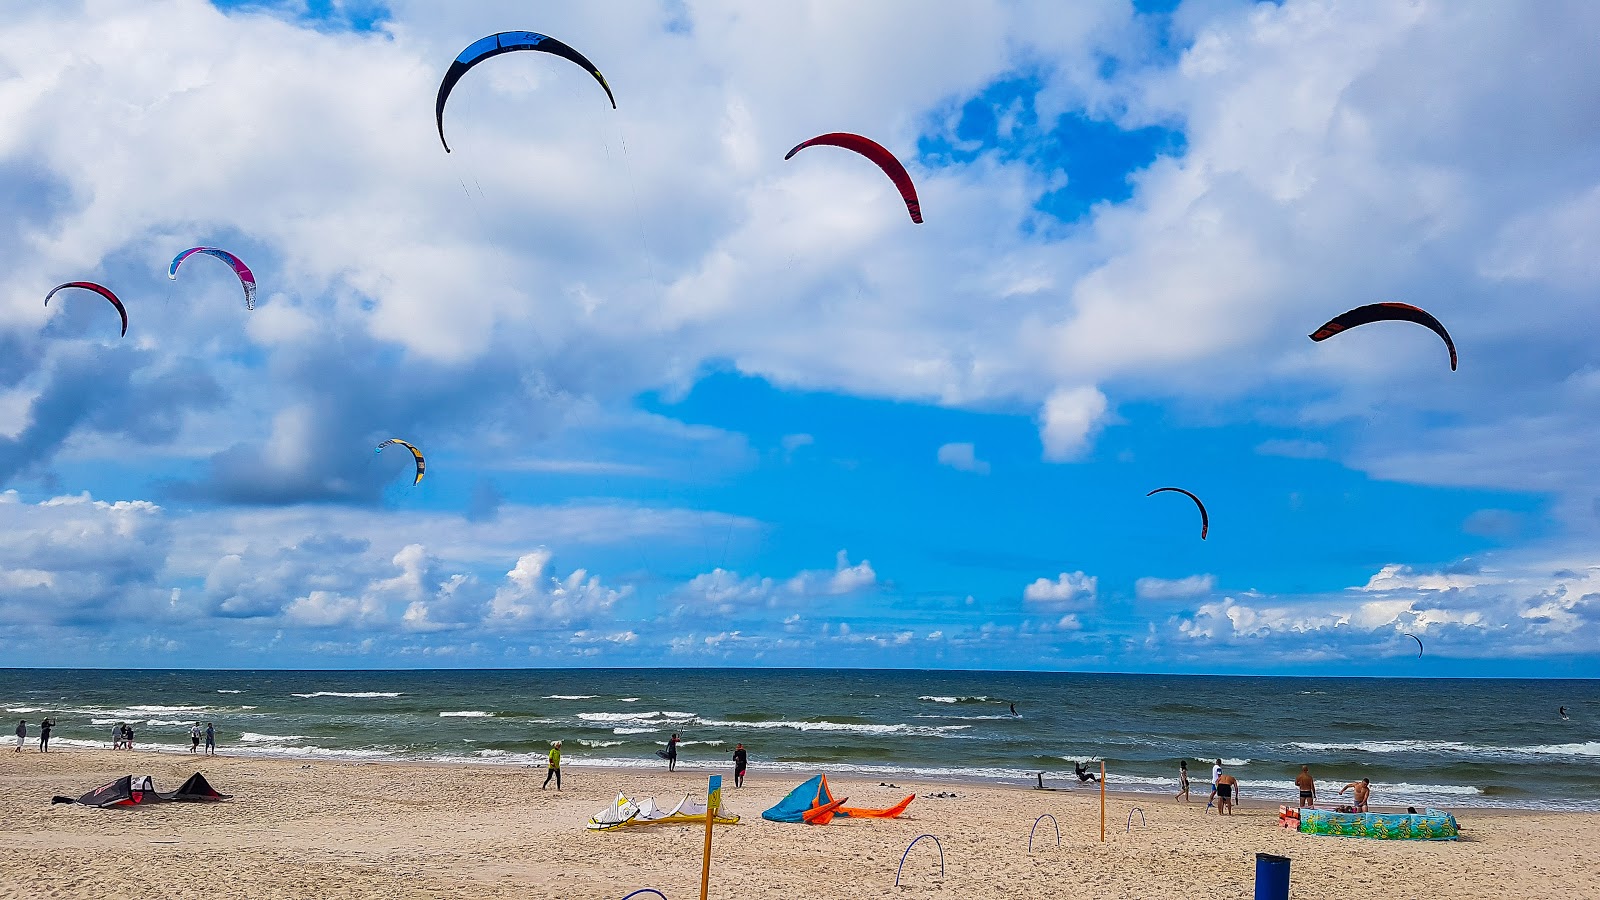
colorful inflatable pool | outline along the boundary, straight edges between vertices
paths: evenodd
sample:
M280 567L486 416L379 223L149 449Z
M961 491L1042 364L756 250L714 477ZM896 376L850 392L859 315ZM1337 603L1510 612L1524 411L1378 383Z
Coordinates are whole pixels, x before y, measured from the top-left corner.
M1309 809L1299 810L1299 832L1310 834L1404 840L1455 840L1460 835L1457 823L1452 815L1429 808L1419 814L1342 813Z

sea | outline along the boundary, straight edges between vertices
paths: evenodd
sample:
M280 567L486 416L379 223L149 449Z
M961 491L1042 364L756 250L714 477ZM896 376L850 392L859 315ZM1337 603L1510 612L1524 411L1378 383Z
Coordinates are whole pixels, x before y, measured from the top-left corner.
M561 739L565 764L587 768L665 766L657 755L673 732L682 736L679 768L727 771L735 744L746 744L752 771L792 773L797 781L818 772L887 781L912 778L1001 782L1070 788L1074 762L1098 771L1103 761L1111 789L1172 795L1180 759L1188 761L1196 799L1203 803L1214 759L1240 780L1244 798L1292 799L1299 765L1309 764L1323 794L1364 776L1374 783L1374 803L1455 808L1498 807L1600 811L1600 680L1300 678L881 670L747 669L620 669L384 671L269 671L0 669L0 705L10 719L54 719L56 749L108 747L113 725L131 723L139 749L186 753L192 723L213 722L224 754L314 760L395 760L490 766L543 766L550 741Z

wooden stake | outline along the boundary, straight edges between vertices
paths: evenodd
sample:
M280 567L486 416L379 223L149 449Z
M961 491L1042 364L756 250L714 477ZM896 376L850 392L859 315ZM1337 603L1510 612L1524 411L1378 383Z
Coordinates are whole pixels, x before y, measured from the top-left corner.
M1105 764L1103 759L1100 764L1100 839L1102 843L1105 842L1106 825L1105 798ZM703 896L701 900L706 900Z
M713 822L719 809L721 796L721 775L714 775L709 777L707 800L706 820L700 900L707 900L708 894Z

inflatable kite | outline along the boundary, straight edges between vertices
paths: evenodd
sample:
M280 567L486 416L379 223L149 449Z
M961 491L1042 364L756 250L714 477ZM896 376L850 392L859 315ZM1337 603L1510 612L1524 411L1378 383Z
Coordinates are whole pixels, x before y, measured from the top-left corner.
M1147 497L1152 496L1158 493L1168 491L1181 493L1190 498L1198 508L1201 518L1201 530L1200 535L1203 541L1207 537L1209 525L1209 516L1203 503L1196 495L1184 489L1176 487L1163 487L1147 492Z
M179 266L192 255L199 254L212 256L230 265L241 282L247 307L250 311L254 309L257 285L252 272L245 263L229 251L210 247L194 247L183 251L174 258L169 266L169 279L176 280Z
M1429 328L1443 340L1448 350L1451 370L1457 370L1457 352L1451 336L1437 318L1419 307L1397 302L1383 302L1359 307L1346 312L1327 322L1309 336L1314 342L1320 342L1348 329L1379 321L1407 321Z
M849 798L834 799L824 775L817 775L798 786L776 805L761 814L768 821L825 825L835 817L854 818L896 818L904 813L915 798L915 794L909 795L892 807L880 809L856 808L843 806Z
M156 790L153 780L149 775L125 775L76 799L60 796L52 797L52 804L79 804L101 808L112 808L136 806L165 802L217 802L231 799L231 795L222 794L214 789L201 773L197 772L172 793L161 793Z
M450 93L467 71L487 59L509 52L527 50L546 52L565 58L586 70L603 88L614 110L617 104L611 90L602 74L583 54L560 41L538 33L523 31L511 31L491 35L474 42L461 52L448 69L439 87L436 99L436 121L441 142L448 153L450 149L444 135L443 114Z
M878 165L889 177L901 194L913 222L919 224L924 223L915 187L907 171L897 158L881 145L870 139L860 135L848 133L829 133L815 137L796 146L785 155L786 162L801 150L814 146L825 145L839 147L853 151L866 157Z
M50 299L58 292L67 288L76 288L90 291L98 294L110 302L117 311L121 318L121 335L125 336L128 326L128 317L124 306L115 294L104 286L91 282L68 282L53 288L46 296L44 301L47 308Z
M1408 633L1403 633L1403 636L1409 637L1416 641L1419 649L1418 653L1419 659L1423 654L1423 642L1416 635Z
M636 803L620 793L610 806L593 816L586 825L587 829L600 831L647 825L703 823L706 817L707 805L704 799L696 798L686 795L671 809L663 809L650 797ZM718 814L713 820L714 824L726 825L737 824L740 818L736 815L727 814L719 807Z
M425 470L425 461L422 453L413 445L405 440L397 439L388 439L376 447L375 453L381 453L384 448L390 445L402 445L414 455L416 468L413 485L419 484L423 478Z

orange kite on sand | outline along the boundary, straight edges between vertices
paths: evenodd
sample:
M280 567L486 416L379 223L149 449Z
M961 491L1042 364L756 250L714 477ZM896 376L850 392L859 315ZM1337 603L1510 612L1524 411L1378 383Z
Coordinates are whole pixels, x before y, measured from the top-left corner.
M872 809L843 806L849 798L834 798L824 775L817 775L798 786L776 805L762 813L763 818L771 821L812 824L828 824L834 817L857 818L897 818L904 812L915 798L915 794L909 795L894 806L882 809Z

